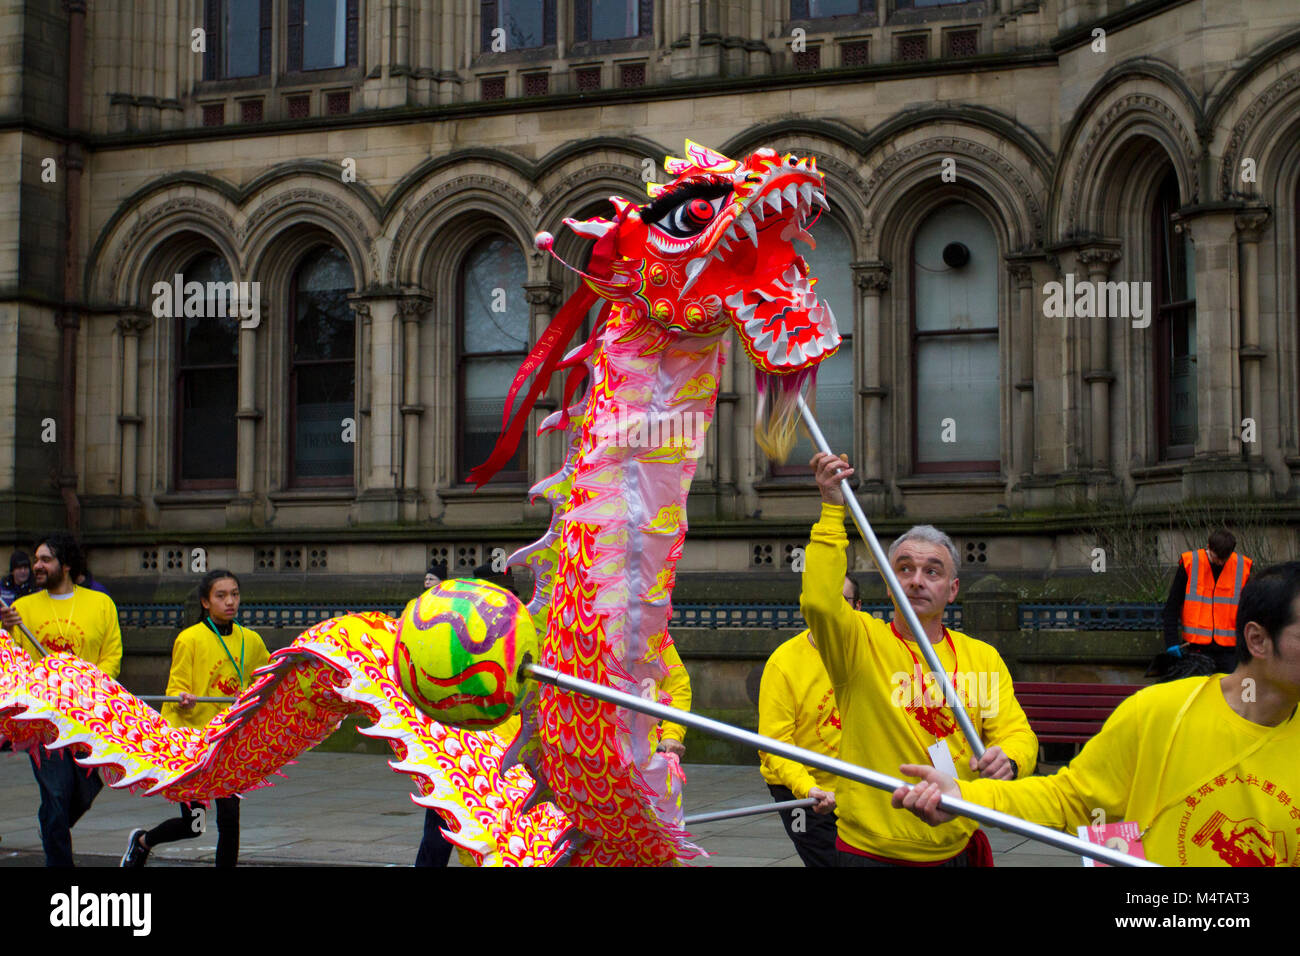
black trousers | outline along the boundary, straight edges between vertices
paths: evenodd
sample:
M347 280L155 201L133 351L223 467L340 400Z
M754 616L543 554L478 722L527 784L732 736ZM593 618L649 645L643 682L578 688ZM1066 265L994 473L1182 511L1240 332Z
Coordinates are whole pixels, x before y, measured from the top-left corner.
M423 837L418 850L415 867L447 867L454 846L441 833L442 819L436 811L426 808Z
M836 865L840 867L859 867L864 868L887 867L901 867L903 864L886 862L836 849ZM940 864L936 864L936 868L965 868L970 866L968 853L960 853L955 857Z
M179 803L179 816L167 820L146 833L145 840L151 850L159 844L195 838L206 829L206 811L201 815L202 803ZM216 855L216 867L232 867L237 865L239 846L239 828L240 802L239 797L215 798L218 837Z
M806 867L832 867L836 865L836 816L834 812L826 814L815 814L811 808L777 810L788 835L798 854ZM797 799L788 787L769 784L769 790L777 803Z
M41 796L38 819L47 867L74 867L71 834L71 828L90 807L103 785L97 771L78 767L66 747L57 751L44 753L39 759L31 755L33 771Z

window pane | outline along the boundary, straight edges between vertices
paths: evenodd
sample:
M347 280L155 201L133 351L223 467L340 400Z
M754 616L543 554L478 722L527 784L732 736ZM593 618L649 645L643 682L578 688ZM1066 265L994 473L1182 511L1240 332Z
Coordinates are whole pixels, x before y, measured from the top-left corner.
M467 258L464 273L462 299L463 332L462 345L464 353L501 352L527 352L529 340L529 308L525 298L523 286L527 275L526 261L517 243L504 237L494 237L479 244Z
M501 429L502 413L507 392L519 365L518 359L481 359L467 360L464 367L465 381L464 394L462 456L467 469L485 461L491 453ZM521 452L524 442L520 446L510 460L502 467L502 471L522 471Z
M293 332L295 361L326 359L354 360L355 318L346 297L354 290L349 262L340 250L332 248L308 259L298 272L295 324Z
M1169 444L1174 445L1190 445L1195 443L1197 431L1196 365L1196 324L1195 313L1180 309L1170 320L1170 393L1169 397L1170 423Z
M854 327L854 288L851 264L853 257L848 235L836 220L823 216L811 232L818 246L815 250L801 242L795 244L796 251L806 260L811 275L818 280L814 290L819 298L830 306L841 335L852 335Z
M541 47L544 43L543 24L543 0L501 0L501 26L505 29L507 50Z
M933 331L979 328L995 328L997 324L997 243L991 227L977 210L966 204L955 204L943 208L929 217L918 232L914 247L916 303L916 330ZM943 251L950 243L961 243L969 251L969 261L962 267L950 267L943 261Z
M212 254L204 254L191 262L182 272L184 283L199 282L215 294L208 296L203 317L181 317L181 365L223 365L235 363L239 318L228 315L232 302L227 284L232 281L232 274L223 257ZM219 309L228 313L224 318L218 315ZM222 284L223 288L217 289L209 284Z
M303 69L308 70L345 66L346 16L346 0L304 0L303 49Z
M846 340L832 357L821 362L817 369L815 418L833 452L854 455L853 436L853 369L852 340ZM796 469L807 464L815 452L811 439L801 425L796 444L785 464Z
M591 0L591 39L598 40L632 37L638 35L638 16L639 0Z
M296 419L294 457L295 475L300 478L333 477L348 476L352 474L354 444L343 442L343 420L353 416L354 366L340 364L299 368L296 373Z
M193 370L182 375L179 413L181 430L179 476L185 480L212 480L233 479L236 474L236 436L237 370L233 368Z
M859 0L809 0L809 18L831 17L845 15L856 15L859 11Z
M917 340L917 436L918 462L984 461L999 460L998 347L996 334Z
M224 77L258 76L260 70L260 0L225 0L224 34L222 48L224 55Z

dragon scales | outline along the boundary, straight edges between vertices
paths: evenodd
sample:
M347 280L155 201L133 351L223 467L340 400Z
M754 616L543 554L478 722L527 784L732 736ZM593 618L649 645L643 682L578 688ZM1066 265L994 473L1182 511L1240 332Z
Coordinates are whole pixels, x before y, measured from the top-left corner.
M643 207L614 197L615 219L565 220L570 229L596 241L583 290L562 309L524 368L537 373L523 401L506 400L515 415L489 460L472 477L481 482L510 457L530 407L556 367L572 369L565 405L542 426L567 431L571 448L562 468L533 489L554 507L548 534L510 559L534 567L537 584L529 609L541 635L540 664L647 696L664 671L654 651L666 637L674 575L686 533L685 502L715 405L728 328L732 328L758 372L758 440L769 454L782 459L793 443L797 395L840 340L830 311L815 295L806 264L794 251L817 204L825 204L823 177L813 161L761 148L738 162L688 141L685 158L665 161L672 182L648 187L652 201ZM202 730L171 728L150 708L84 660L59 652L34 663L23 649L0 642L0 735L20 747L77 747L81 764L100 767L108 784L182 800L222 796L265 785L266 777L333 732L343 717L360 712L375 722L360 732L389 742L420 792L417 803L437 809L448 824L447 837L485 865L671 864L697 855L682 827L680 773L673 758L654 751L650 718L546 686L532 688L519 732L472 731L439 724L413 705L392 673L398 621L367 613L323 621L278 652L234 705ZM608 301L592 340L559 362L558 352L599 296ZM570 405L579 366L591 373L586 396Z

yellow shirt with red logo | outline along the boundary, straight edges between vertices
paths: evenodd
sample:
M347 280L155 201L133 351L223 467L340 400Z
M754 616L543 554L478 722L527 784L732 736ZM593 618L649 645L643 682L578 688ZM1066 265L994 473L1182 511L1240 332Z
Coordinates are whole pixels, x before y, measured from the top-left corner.
M189 693L199 697L214 696L237 697L254 682L253 672L268 663L269 655L263 641L256 632L235 623L230 634L219 637L205 621L180 631L174 643L171 669L166 692L169 697ZM161 714L172 726L202 728L231 704L198 703L183 711L177 703L165 703ZM242 685L235 665L241 663L241 646L243 678Z
M839 757L841 722L829 676L808 630L778 646L768 660L762 674L759 697L759 734L832 757ZM809 789L814 787L833 792L837 789L837 778L827 771L808 767L798 762L760 751L760 768L763 777L769 784L788 787L799 800L807 797Z
M943 699L942 691L915 645L896 635L889 624L852 608L843 598L847 543L843 507L823 503L821 519L814 525L806 555L801 607L831 681L842 719L840 759L895 776L901 763L931 764L927 747L944 739L961 780L978 776L969 766L972 750ZM1036 765L1038 741L1013 693L1011 675L994 647L950 629L934 649L985 746L997 746L1018 765L1020 777L1031 775ZM836 792L839 839L874 856L920 862L939 862L961 853L979 824L965 817L933 828L911 814L901 814L890 806L890 794L841 777Z
M94 664L109 677L116 678L120 672L122 656L122 643L118 611L112 599L104 593L74 585L71 596L55 599L46 589L20 598L12 604L27 627L49 653L69 652ZM40 655L18 628L11 637L37 660Z
M1149 686L1125 700L1070 764L1052 776L1013 781L980 780L960 783L963 798L1048 826L1071 829L1099 822L1095 810L1101 810L1107 823L1131 821L1147 831L1142 844L1147 859L1169 866L1300 866L1300 716L1295 712L1278 727L1266 727L1243 718L1227 704L1221 686L1221 674Z

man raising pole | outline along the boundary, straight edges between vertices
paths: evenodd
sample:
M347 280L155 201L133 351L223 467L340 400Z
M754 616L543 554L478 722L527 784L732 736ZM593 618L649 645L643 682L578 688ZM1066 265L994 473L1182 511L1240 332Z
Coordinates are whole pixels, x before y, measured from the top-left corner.
M939 681L925 665L895 597L895 625L850 608L840 593L846 569L845 501L840 484L854 473L845 460L821 451L810 461L822 498L822 511L807 547L801 607L833 685L843 724L839 756L853 764L894 766L895 757L912 754L898 763L939 765L962 780L982 777L1010 780L1033 772L1039 744L1013 694L1010 674L994 647L943 626L944 609L958 594L957 551L948 537L930 526L916 526L892 544L888 561L953 687L985 752L979 758L947 704ZM987 839L974 821L960 818L933 830L891 810L889 795L845 779L836 794L838 813L837 864L843 866L954 866L991 865L992 855Z

